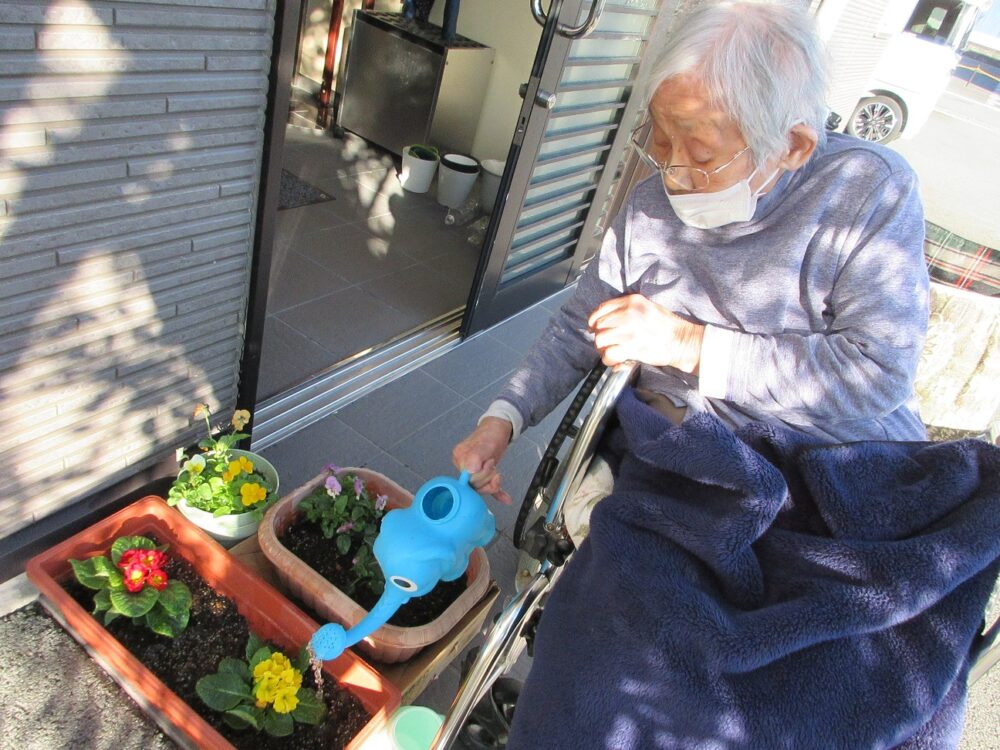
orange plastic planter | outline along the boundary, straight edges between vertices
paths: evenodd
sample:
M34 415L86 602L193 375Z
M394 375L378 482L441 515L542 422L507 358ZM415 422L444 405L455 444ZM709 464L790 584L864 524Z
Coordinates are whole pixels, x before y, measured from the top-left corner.
M28 561L27 576L44 594L43 603L109 674L151 715L164 731L183 746L203 748L232 748L231 744L118 642L95 618L76 603L59 584L73 576L69 558L81 559L107 553L116 538L123 535L154 535L160 543L169 544L171 553L187 560L210 587L233 600L255 634L281 648L298 651L318 628L317 624L204 533L159 498L150 495ZM324 663L324 672L358 697L373 718L348 745L349 750L360 750L371 736L380 730L401 701L399 691L356 655L346 651L338 660Z
M368 612L360 605L291 552L280 542L279 537L296 518L298 504L317 487L323 484L329 475L325 471L282 499L268 510L258 530L258 538L261 550L274 567L287 590L320 615L349 628L358 623ZM408 660L425 647L443 638L485 594L489 584L490 572L487 556L481 547L472 552L466 574L467 588L438 618L422 626L408 627L384 625L356 646L379 663L394 663ZM387 495L389 508L408 507L414 496L382 474L362 468L345 468L340 472L358 475L374 493Z

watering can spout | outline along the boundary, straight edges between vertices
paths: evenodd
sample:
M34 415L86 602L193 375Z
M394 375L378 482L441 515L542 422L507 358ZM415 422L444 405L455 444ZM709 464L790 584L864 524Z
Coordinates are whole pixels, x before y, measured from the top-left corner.
M422 486L409 507L394 509L384 516L378 536L373 545L373 551L385 577L385 589L379 601L363 619L348 631L336 624L323 625L313 636L309 645L317 657L323 660L335 659L347 648L362 640L387 622L397 610L411 598L428 594L440 580L453 581L465 573L472 550L489 542L496 533L495 520L482 498L470 485L468 471L463 471L458 479L443 477L432 479Z
M315 656L324 661L337 658L348 648L364 639L387 622L405 602L411 599L410 595L393 586L387 585L378 601L368 614L350 630L345 630L340 624L330 623L323 626L312 636L310 647Z

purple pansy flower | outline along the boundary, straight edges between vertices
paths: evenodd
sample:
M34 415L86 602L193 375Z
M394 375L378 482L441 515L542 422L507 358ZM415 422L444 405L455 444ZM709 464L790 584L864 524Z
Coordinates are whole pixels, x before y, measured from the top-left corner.
M353 529L355 525L351 522L346 522L337 528L336 533L341 534L339 533L344 533Z
M359 477L355 477L354 482L354 490L356 495L360 497L363 493L364 489L363 483Z
M342 492L342 487L337 477L335 476L331 476L326 479L325 484L326 489L329 495L335 497Z
M376 497L375 504L375 508L378 512L384 510L387 504L388 499L386 495L382 494Z
M325 471L336 474L339 474L342 470L341 468L329 462L324 468Z

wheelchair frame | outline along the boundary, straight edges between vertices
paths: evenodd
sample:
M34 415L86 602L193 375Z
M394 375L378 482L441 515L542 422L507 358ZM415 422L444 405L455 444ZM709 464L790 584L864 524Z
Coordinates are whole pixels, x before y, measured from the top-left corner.
M637 363L627 362L612 368L597 367L584 380L553 437L535 473L522 504L514 531L515 545L524 551L518 573L518 592L500 612L472 664L463 677L457 693L430 750L446 750L454 745L466 721L497 679L510 670L520 653L520 638L533 639L536 613L540 613L549 592L560 576L563 564L573 550L564 526L562 505L580 486L622 390L633 381L638 371ZM983 631L984 647L970 670L968 681L969 688L1000 661L1000 623L999 619ZM558 456L567 436L573 440L568 456L561 466ZM536 562L534 571L523 564L525 558ZM589 402L592 406L581 420L580 415Z

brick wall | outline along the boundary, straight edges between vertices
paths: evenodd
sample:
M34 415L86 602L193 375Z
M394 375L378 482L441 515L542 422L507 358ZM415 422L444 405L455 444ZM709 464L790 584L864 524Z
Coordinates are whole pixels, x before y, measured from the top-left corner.
M0 426L0 543L13 532L169 454L194 436L190 415L195 401L205 400L225 419L234 404L246 299L275 0L144 0L17 2L0 2Z

